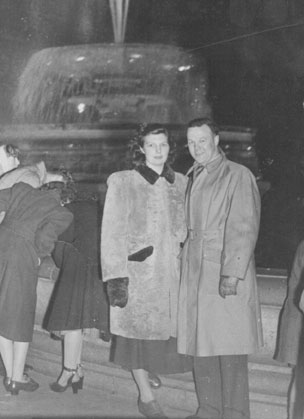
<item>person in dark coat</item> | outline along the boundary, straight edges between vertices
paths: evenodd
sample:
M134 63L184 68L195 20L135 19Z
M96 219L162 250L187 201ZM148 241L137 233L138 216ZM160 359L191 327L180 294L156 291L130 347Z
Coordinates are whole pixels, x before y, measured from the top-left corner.
M20 182L7 189L0 190L0 212L2 221L0 225L0 351L6 370L6 377L4 381L5 388L13 394L18 394L19 390L34 391L39 385L31 379L23 375L25 361L29 345L32 339L36 304L36 290L39 266L42 258L51 253L58 235L71 223L73 216L67 209L61 206L59 195L53 192L37 190L34 178L31 185Z
M83 334L86 329L96 328L105 336L109 337L108 318L108 303L101 277L99 251L99 239L101 208L95 196L81 196L72 188L67 188L61 192L66 195L62 198L67 202L66 207L74 214L74 221L59 237L52 254L53 260L59 269L59 275L44 320L44 327L49 331L64 337L64 354L63 369L57 381L50 385L51 390L58 392L64 392L70 385L75 393L83 384L83 373L81 365L81 358L83 338Z
M287 364L292 367L292 377L288 393L288 419L298 419L303 417L304 408L302 392L304 385L304 332L303 328L304 294L304 240L298 246L295 255L291 271L288 280L288 284L287 295L282 308L279 319L278 333L276 349L274 359L282 363Z

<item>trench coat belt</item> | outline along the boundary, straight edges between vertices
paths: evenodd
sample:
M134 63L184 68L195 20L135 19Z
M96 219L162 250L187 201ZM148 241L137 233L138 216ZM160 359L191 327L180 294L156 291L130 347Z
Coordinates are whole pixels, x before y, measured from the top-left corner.
M211 239L219 236L219 230L212 230L194 229L188 228L188 236L187 236L189 240L196 240L200 239L202 240L207 238Z
M35 238L35 233L31 230L27 228L21 223L16 220L17 221L10 219L8 220L4 219L0 226L12 231L17 235L22 237L33 242Z

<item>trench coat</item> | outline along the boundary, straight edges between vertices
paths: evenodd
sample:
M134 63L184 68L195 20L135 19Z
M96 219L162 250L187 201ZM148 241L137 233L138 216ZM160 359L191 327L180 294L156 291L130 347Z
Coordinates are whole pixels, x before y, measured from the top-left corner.
M188 172L189 180L186 193L186 220L188 228L188 235L182 251L182 268L178 315L178 353L199 356L215 356L248 354L257 350L262 343L261 318L254 259L254 250L259 229L260 209L260 197L254 176L246 167L229 161L221 151L217 158L208 164L200 175L193 181L193 168ZM224 299L219 294L220 275L239 277L237 296L228 296Z
M129 296L126 308L110 307L110 329L112 334L130 338L153 340L166 340L171 337L176 337L177 305L180 274L180 262L178 258L180 251L180 243L184 241L186 234L184 210L184 200L186 185L186 179L184 175L172 172L174 176L174 182L170 183L163 177L159 177L153 184L137 170L116 172L109 177L103 215L101 237L101 263L103 280L107 281L114 278L129 277ZM128 261L128 256L149 246L153 246L153 254L142 262Z
M36 190L30 185L20 182L10 188L0 191L0 211L5 211L5 216L0 226L0 335L13 341L28 342L32 340L37 295L36 290L40 260L51 253L58 235L66 229L73 219L73 215L65 208L61 207L59 196L53 192Z

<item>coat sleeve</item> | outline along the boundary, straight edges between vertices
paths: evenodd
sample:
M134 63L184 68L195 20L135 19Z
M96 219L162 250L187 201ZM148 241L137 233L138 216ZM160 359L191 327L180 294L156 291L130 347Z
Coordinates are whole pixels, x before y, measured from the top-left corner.
M179 173L176 173L177 180L178 184L178 189L179 197L182 203L182 205L177 205L176 208L175 216L177 220L177 224L175 234L178 240L179 250L180 253L180 244L181 244L185 241L187 234L186 220L185 209L185 200L187 184L188 180L186 176Z
M297 305L300 300L301 294L304 288L304 240L298 246L296 252L288 281L287 301L290 301L291 305Z
M53 209L37 230L35 240L35 244L39 257L43 257L48 255L52 252L54 248L55 242L60 234L69 226L73 219L73 215L70 211L63 207L59 205Z
M103 281L107 281L114 278L128 277L127 263L128 257L127 240L128 224L128 201L127 184L126 179L121 176L121 173L113 173L108 180L108 188L106 196L103 214L101 230L101 264Z
M221 275L238 277L240 279L244 279L250 262L253 257L255 247L259 229L260 215L260 196L255 179L249 170L244 168L240 173L236 180L232 194L230 206L226 222L224 236L223 259L221 271Z
M6 211L8 208L12 193L11 187L6 189L0 190L0 211Z

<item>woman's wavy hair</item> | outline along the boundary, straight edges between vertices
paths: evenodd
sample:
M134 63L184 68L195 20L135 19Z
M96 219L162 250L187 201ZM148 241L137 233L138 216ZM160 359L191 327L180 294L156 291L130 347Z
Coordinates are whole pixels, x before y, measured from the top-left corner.
M172 137L171 133L168 130L164 125L156 123L152 123L148 124L140 124L137 130L135 135L129 144L129 149L131 157L132 167L141 165L145 163L145 155L140 148L143 148L145 137L151 134L155 135L160 134L164 134L167 138L170 149L167 162L168 164L172 164L175 158L176 154L176 144Z

